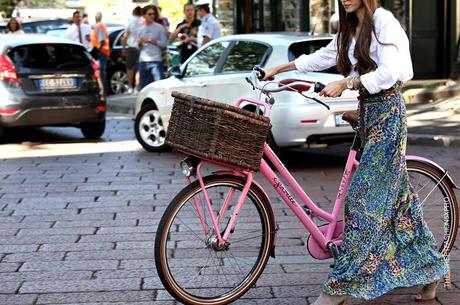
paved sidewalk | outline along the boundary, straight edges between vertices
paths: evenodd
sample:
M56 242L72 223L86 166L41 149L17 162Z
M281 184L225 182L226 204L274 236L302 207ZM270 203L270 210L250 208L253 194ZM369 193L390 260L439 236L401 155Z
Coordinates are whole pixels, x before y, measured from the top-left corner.
M443 85L425 88L427 85L422 86L424 82L413 81L407 85L407 88L404 93L408 111L408 140L410 144L419 145L451 146L460 147L460 85ZM132 95L120 95L118 96L109 96L108 101L108 110L114 112L125 113L134 115L134 109L136 100L136 96Z

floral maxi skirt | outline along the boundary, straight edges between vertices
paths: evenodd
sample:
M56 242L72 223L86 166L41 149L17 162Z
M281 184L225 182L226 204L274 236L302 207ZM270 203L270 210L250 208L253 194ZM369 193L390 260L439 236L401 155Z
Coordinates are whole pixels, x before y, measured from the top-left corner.
M434 237L423 219L421 203L409 184L405 156L407 136L406 113L400 90L400 84L396 84L394 87L376 96L364 99L360 106L365 108L363 119L365 135L365 144L359 166L352 179L345 201L345 224L344 238L334 268L323 285L322 291L330 295L347 295L363 299L374 299L397 287L409 287L433 282L443 277L448 271L448 263L438 251Z

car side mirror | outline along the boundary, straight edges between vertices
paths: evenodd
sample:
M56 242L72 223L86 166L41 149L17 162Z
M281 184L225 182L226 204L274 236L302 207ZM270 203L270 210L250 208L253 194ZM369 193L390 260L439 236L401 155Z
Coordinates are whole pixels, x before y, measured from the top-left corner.
M169 75L173 76L177 78L182 78L183 76L183 70L182 72L179 66L174 66L170 68Z

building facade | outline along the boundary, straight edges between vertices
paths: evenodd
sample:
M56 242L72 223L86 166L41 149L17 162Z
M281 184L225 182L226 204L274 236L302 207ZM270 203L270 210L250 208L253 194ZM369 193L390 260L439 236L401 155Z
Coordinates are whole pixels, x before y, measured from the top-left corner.
M406 31L411 43L411 50L414 67L415 79L431 79L448 78L453 68L458 52L457 46L460 32L460 0L381 0L382 6L392 12ZM283 31L303 31L317 33L333 33L336 28L337 19L337 8L338 2L334 0L209 0L214 13L223 25L226 34Z

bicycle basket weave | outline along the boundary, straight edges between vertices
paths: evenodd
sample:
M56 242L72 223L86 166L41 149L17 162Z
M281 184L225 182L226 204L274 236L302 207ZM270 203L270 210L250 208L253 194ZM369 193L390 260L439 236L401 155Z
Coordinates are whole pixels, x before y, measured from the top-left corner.
M204 158L258 171L265 141L271 126L269 118L226 104L173 91L172 95L175 99L166 136L166 144L177 150Z

